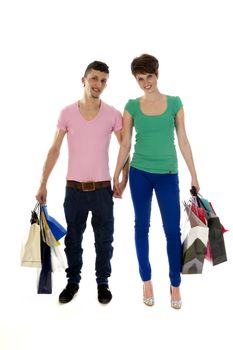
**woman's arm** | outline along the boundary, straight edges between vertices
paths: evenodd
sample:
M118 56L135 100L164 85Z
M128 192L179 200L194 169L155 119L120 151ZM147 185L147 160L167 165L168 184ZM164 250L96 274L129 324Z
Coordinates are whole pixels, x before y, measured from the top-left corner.
M200 188L197 177L197 175L195 167L191 148L189 141L186 134L184 116L184 111L182 107L177 114L175 120L176 130L178 141L179 147L182 155L186 163L190 173L191 177L191 187L193 186L195 187L197 192L199 192Z
M120 147L118 155L117 162L114 175L114 190L116 197L121 197L123 190L123 189L120 183L119 184L119 179L121 172L124 168L128 171L129 162L129 158L131 146L132 131L133 125L133 119L129 112L128 113L125 109L123 116L123 126L121 134L121 140ZM124 178L124 173L123 176Z
M122 170L122 174L121 183L120 181L119 186L122 188L122 194L126 186L128 181L129 165L130 161L130 157L128 157L127 161L126 161L124 166ZM123 138L123 129L119 130L120 131L115 132L115 135L118 141L119 145L121 145ZM115 193L114 191L114 197L117 198L122 198L122 195L117 195L116 191Z

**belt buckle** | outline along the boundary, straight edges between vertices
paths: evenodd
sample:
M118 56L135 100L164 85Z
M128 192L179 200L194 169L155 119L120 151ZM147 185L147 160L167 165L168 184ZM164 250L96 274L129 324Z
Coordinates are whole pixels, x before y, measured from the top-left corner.
M95 191L95 183L93 182L87 182L85 183L81 183L82 185L82 191L87 192L91 191Z

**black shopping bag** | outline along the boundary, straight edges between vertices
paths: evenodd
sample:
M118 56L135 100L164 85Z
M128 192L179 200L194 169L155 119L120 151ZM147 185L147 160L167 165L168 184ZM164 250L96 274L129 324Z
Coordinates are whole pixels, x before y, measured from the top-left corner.
M227 261L226 251L225 248L224 237L222 233L222 226L218 217L212 217L207 220L207 222L209 229L209 240L212 257L213 266L224 262Z
M40 272L38 284L38 294L51 294L52 292L52 273L51 252L51 248L44 242L43 238L42 229L43 231L43 227L41 224L41 233L40 231L41 237L41 267L42 267Z

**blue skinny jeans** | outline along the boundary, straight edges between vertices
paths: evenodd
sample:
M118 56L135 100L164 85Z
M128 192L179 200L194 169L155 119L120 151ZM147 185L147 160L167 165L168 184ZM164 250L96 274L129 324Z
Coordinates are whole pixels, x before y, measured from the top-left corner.
M169 276L171 285L177 287L180 285L181 279L180 273L181 269L181 244L180 221L180 210L179 183L178 174L164 174L150 173L131 167L129 175L130 190L134 208L135 216L135 238L136 250L139 266L139 272L142 280L145 281L151 280L151 267L149 259L149 232L151 212L151 206L153 190L155 193L162 219L167 245L167 251L169 267Z

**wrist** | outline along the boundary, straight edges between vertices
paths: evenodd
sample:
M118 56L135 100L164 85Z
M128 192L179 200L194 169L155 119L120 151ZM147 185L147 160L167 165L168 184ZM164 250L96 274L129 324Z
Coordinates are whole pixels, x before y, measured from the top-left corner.
M192 176L191 178L192 182L198 182L197 176Z
M40 188L45 189L46 189L47 185L47 182L41 182L40 187Z

